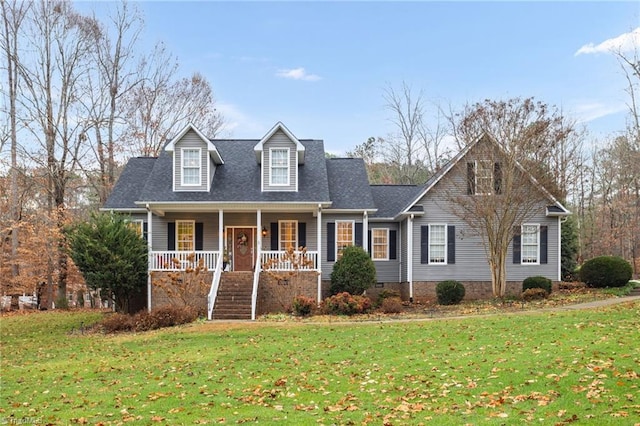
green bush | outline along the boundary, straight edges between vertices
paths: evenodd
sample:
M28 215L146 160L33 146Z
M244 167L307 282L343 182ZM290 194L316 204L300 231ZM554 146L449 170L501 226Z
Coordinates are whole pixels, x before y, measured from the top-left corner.
M335 315L352 315L366 313L370 311L372 307L371 300L365 296L355 296L346 292L342 292L325 299L322 304L321 309L324 314Z
M56 309L67 310L70 308L68 299L66 297L62 296L55 299L55 307Z
M330 294L335 295L339 293L346 292L355 295L361 294L376 283L376 272L374 263L367 253L360 247L354 246L350 246L343 249L342 256L334 265L331 275Z
M400 295L399 291L393 290L387 290L385 289L379 293L375 302L375 306L376 308L381 307L385 299L390 298L396 298L400 299Z
M552 281L546 277L540 276L534 276L526 278L523 282L523 292L529 289L537 288L546 290L547 294L550 294L552 291Z
M583 264L580 270L580 278L587 286L596 288L613 287L620 287L624 286L631 280L632 274L632 269L630 264L620 257L614 256L601 256L589 260Z
M388 297L384 298L380 306L380 309L383 313L388 314L401 313L403 308L402 301L399 297Z
M546 299L548 295L547 291L545 289L537 287L527 288L521 295L523 301L528 301Z
M458 281L452 280L446 280L438 283L436 287L436 293L438 304L443 305L450 305L459 304L464 297L465 293L465 289L463 284Z
M315 307L316 303L314 299L303 296L296 296L293 301L292 306L293 312L295 315L304 317L312 314Z

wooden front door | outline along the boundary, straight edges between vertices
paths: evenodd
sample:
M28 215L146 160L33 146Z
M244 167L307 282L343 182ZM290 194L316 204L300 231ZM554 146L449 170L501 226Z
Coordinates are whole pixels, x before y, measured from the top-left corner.
M254 251L254 233L252 228L233 228L233 271L252 271L253 267Z

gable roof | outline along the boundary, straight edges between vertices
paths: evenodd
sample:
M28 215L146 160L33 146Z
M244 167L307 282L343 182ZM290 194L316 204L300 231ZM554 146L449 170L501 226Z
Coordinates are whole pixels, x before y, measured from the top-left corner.
M376 211L376 206L374 202L369 183L364 162L361 158L333 158L325 160L328 177L328 185L332 203L331 210L361 210Z
M145 209L134 203L140 199L140 194L143 188L144 182L146 182L156 162L157 157L139 157L135 158L131 158L122 172L115 185L103 208L107 210L126 210Z
M296 146L297 156L297 161L299 165L304 164L305 158L305 147L289 130L283 123L279 121L274 125L260 141L255 145L254 149L258 163L260 163L262 155L261 154L263 150L263 145L279 130L283 132Z
M415 185L371 185L371 192L376 206L378 210L371 218L394 220L401 213L407 204L413 200L415 196L419 193L422 187ZM423 206L417 206L421 210ZM415 213L419 211L411 211Z
M207 144L207 149L211 157L216 164L225 164L217 149L213 142L201 133L192 123L188 123L165 147L165 151L173 152L175 148L175 144L182 139L187 132L192 131L204 142Z
M504 153L504 148L494 140L491 136L484 132L471 143L467 145L436 173L425 183L422 189L416 197L404 208L403 213L408 213L415 205L422 198L463 158L468 154L471 149L481 141L486 140L493 144L499 149L501 153ZM547 209L547 214L555 216L570 215L570 211L563 206L553 195L536 180L534 176L525 169L520 163L516 161L516 165L544 195L554 206L553 210Z

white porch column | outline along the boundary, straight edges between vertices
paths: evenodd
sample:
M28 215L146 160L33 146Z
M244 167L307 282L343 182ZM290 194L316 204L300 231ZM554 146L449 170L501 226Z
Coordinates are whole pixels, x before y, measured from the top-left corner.
M562 224L563 222L560 216L558 216L558 238L558 244L557 251L559 255L558 256L557 275L557 279L558 281L562 281L562 257L561 255L562 251L561 247L562 231Z
M152 280L151 276L152 258L152 218L153 216L148 204L146 205L147 213L147 235L148 257L148 267L147 290L147 297L148 311L151 311L152 295Z
M224 256L224 222L223 217L224 219L224 213L223 209L219 209L219 240L218 244L219 248L219 256Z
M318 204L317 217L317 269L318 274L317 281L317 302L319 306L322 301L322 266L321 268L322 260L322 206Z
M409 284L409 290L410 302L413 302L413 224L414 216L415 215L411 214L408 220L407 235L407 277Z
M256 222L256 230L257 248L257 252L256 256L261 254L262 248L262 226L261 209L258 209L256 213L257 217ZM256 258L256 262L260 261L261 260Z
M368 213L365 211L363 215L363 246L362 248L366 251L364 252L368 252L368 246L369 248L368 239Z

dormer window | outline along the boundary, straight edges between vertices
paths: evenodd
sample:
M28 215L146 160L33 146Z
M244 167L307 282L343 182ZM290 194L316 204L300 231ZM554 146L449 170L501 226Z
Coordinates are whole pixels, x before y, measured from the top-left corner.
M290 166L289 153L289 148L270 148L270 185L277 186L288 186L290 183L290 175L289 170Z
M187 186L201 186L201 148L184 148L181 150L182 158L182 185Z

